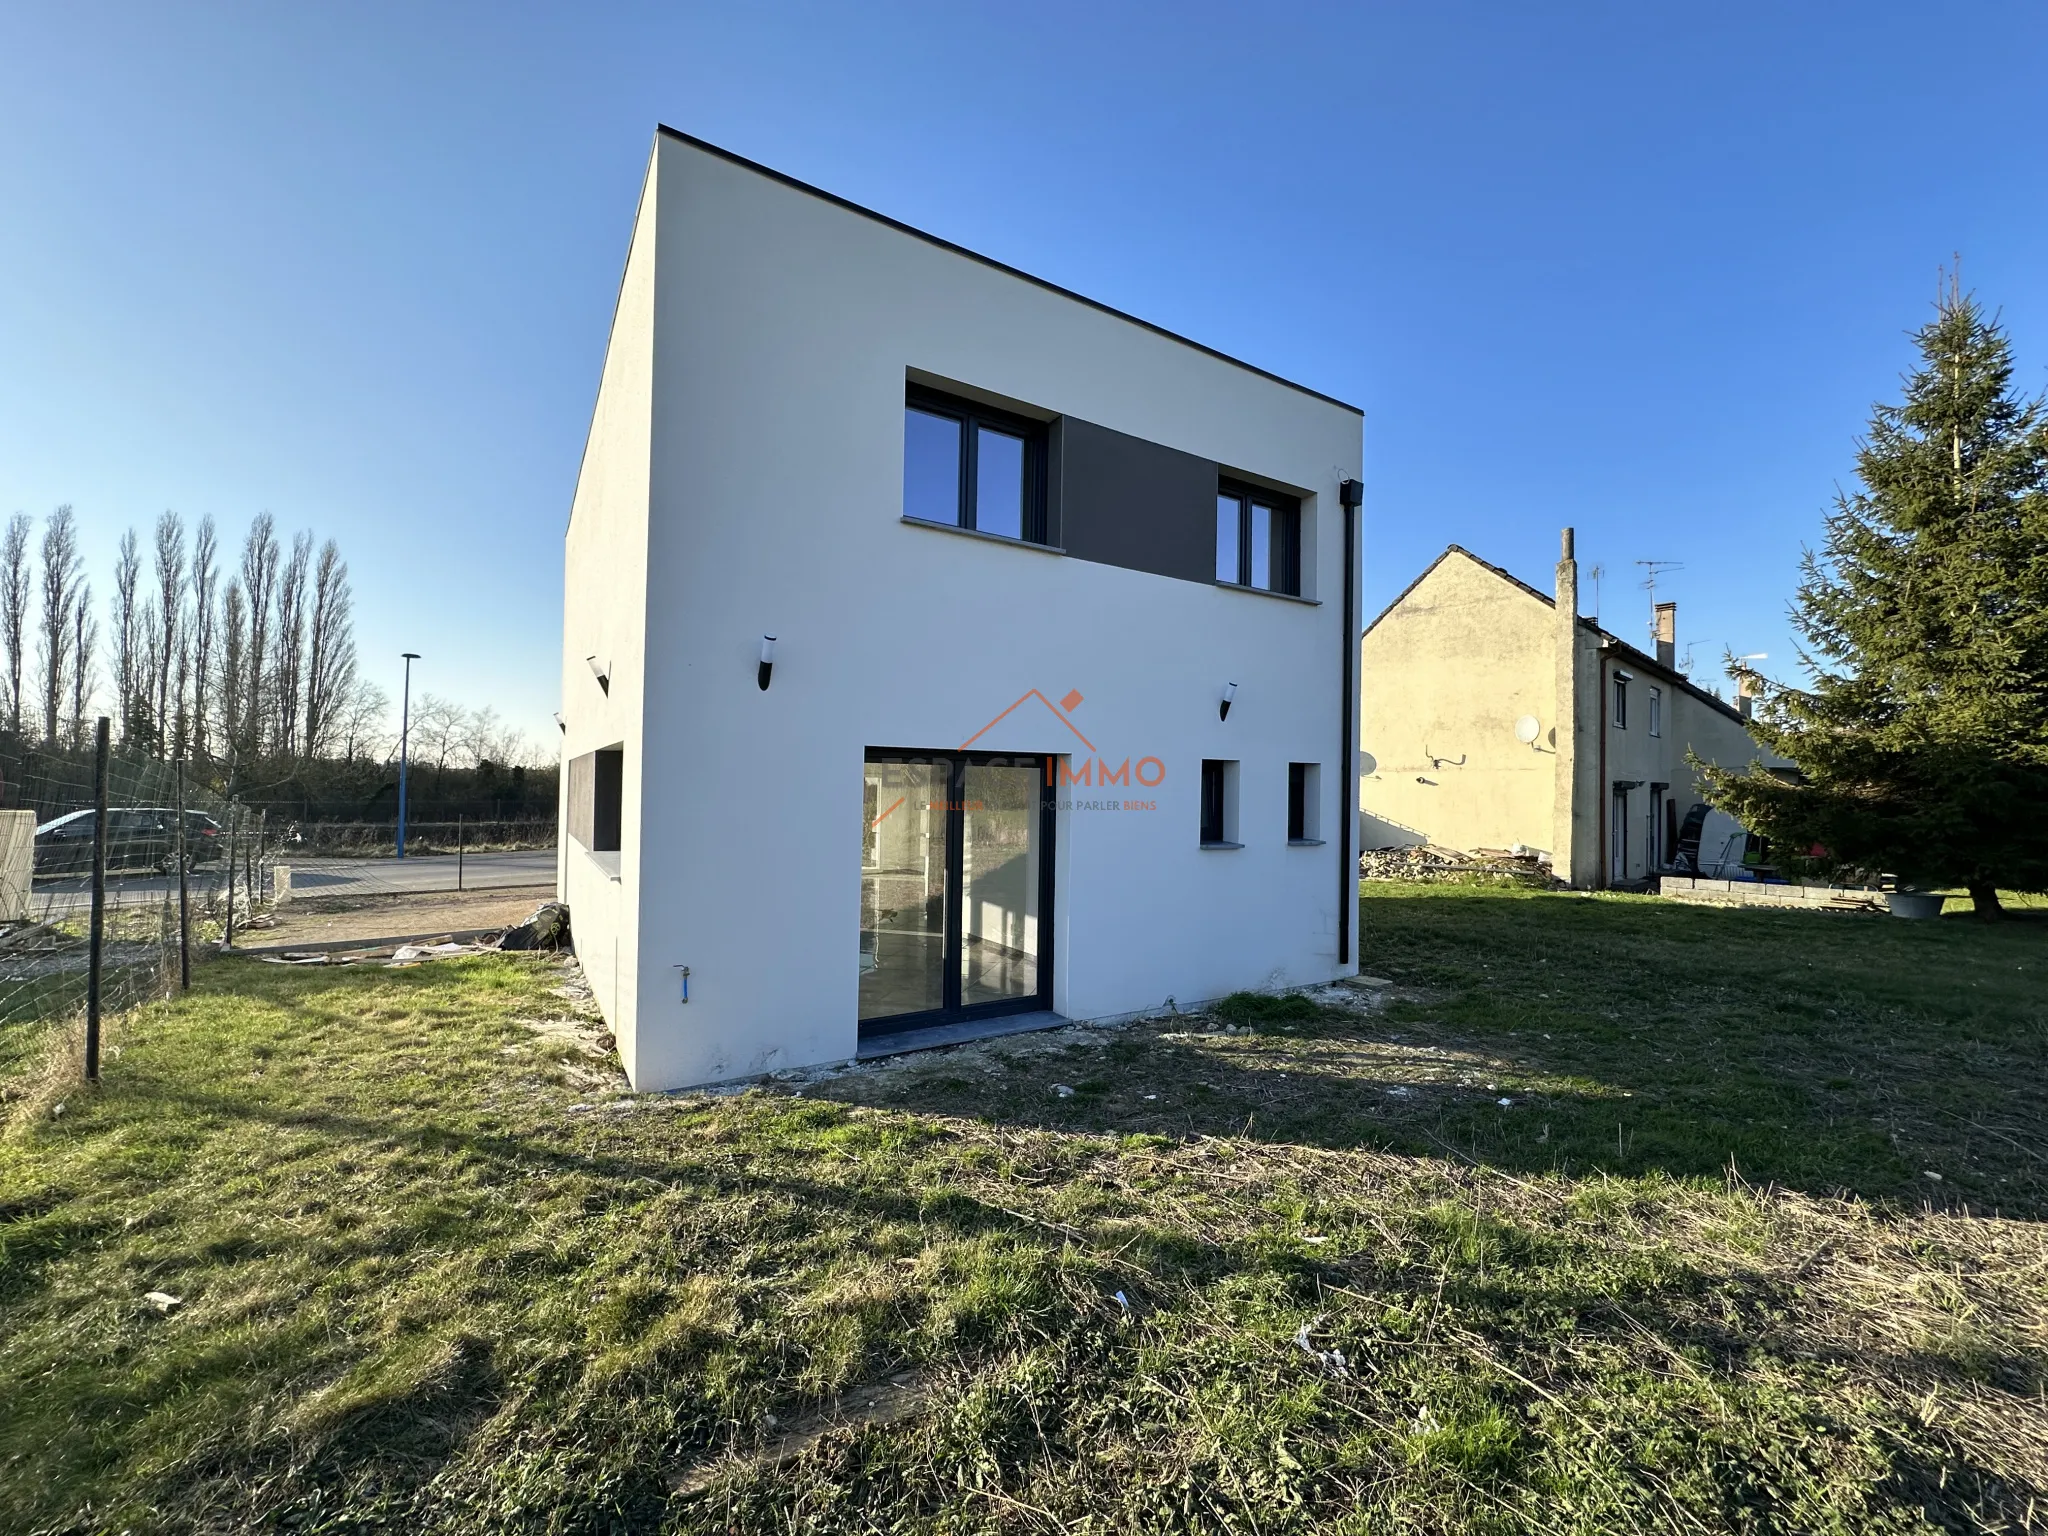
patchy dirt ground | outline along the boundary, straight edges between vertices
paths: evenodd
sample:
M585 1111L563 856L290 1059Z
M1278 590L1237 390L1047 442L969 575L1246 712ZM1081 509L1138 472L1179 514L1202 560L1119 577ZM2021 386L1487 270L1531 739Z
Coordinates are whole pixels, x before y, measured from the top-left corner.
M275 910L275 923L245 930L246 942L239 933L237 949L258 950L335 943L366 943L377 940L438 938L457 932L506 927L527 918L539 904L552 898L552 886L463 892L437 892L292 899Z

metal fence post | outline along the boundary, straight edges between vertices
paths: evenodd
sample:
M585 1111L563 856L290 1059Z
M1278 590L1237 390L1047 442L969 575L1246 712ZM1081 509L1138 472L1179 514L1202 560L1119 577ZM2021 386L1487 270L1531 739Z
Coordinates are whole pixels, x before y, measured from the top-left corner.
M233 950L234 920L237 806L235 801L230 800L227 811L226 888L226 914L223 946L224 950Z
M101 716L96 724L94 782L95 822L91 880L85 1054L85 1076L90 1081L97 1082L100 1075L101 1002L108 816L109 718Z
M178 885L180 977L180 990L189 990L190 982L189 866L188 829L185 794L185 762L181 758L176 765L176 809L178 820L178 835L176 841L176 855L178 863Z
M458 812L457 830L458 880L458 893L464 889L464 858L465 854L464 817Z

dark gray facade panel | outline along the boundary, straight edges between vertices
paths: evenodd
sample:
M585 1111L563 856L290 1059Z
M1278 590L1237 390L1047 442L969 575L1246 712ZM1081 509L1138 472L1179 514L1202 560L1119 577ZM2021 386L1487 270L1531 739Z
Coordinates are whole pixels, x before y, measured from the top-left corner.
M1214 583L1218 463L1073 418L1063 418L1056 435L1053 521L1069 557L1197 582Z

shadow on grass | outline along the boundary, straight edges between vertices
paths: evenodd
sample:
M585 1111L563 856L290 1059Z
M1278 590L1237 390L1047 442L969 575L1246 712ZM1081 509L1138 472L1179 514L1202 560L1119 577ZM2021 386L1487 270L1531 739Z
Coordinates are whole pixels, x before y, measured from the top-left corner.
M1715 909L1655 901L1407 887L1361 900L1364 968L1397 983L1375 1006L1230 1036L1210 1020L1157 1019L1116 1031L1080 1031L973 1048L823 1085L822 1095L1060 1131L1256 1137L1265 1141L1456 1157L1521 1173L1665 1173L1685 1179L1740 1177L1827 1196L1846 1192L1908 1210L1930 1205L2038 1219L2048 1212L2048 1121L2036 1092L2048 1061L2048 925L1912 924L1876 917Z

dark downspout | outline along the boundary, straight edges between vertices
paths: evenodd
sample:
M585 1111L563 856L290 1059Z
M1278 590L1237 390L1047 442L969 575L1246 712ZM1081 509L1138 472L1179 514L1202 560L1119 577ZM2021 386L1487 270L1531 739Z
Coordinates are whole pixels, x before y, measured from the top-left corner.
M1351 848L1358 810L1355 710L1357 690L1353 670L1359 642L1354 621L1356 566L1356 513L1362 502L1362 483L1352 478L1340 482L1339 496L1344 522L1343 614L1340 626L1343 647L1340 770L1343 780L1338 844L1339 848L1340 898L1338 916L1338 962L1350 966L1352 925L1358 906L1358 870Z
M1606 776L1609 701L1607 663L1604 649L1597 654L1596 722L1598 729L1598 778L1594 808L1597 820L1599 853L1594 889L1607 889L1612 885L1609 845L1610 790Z

